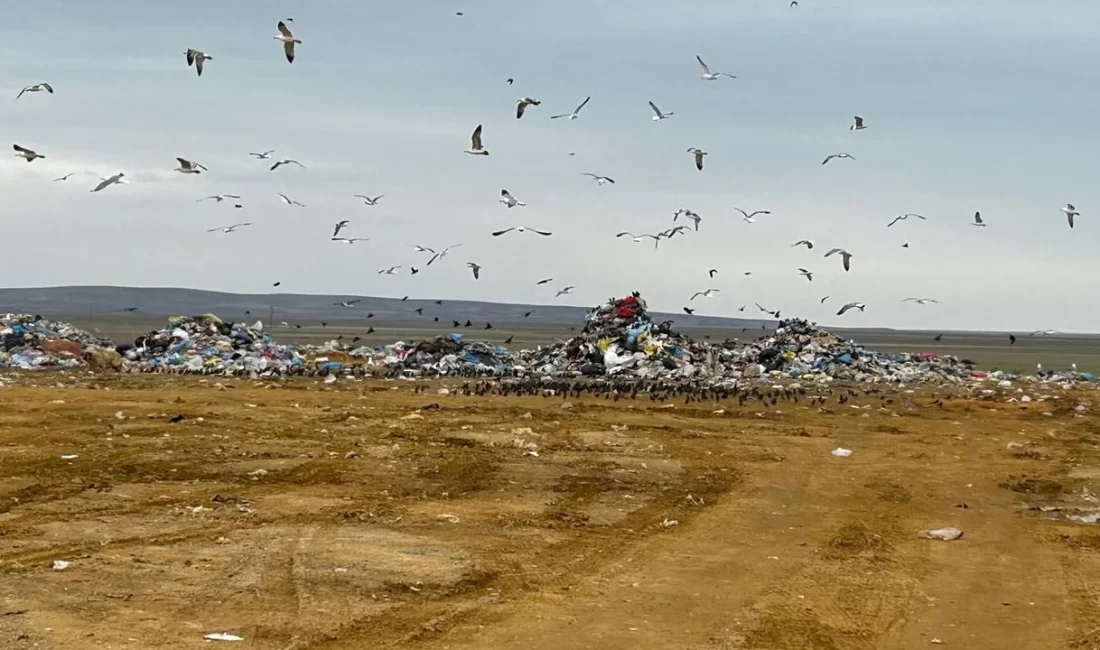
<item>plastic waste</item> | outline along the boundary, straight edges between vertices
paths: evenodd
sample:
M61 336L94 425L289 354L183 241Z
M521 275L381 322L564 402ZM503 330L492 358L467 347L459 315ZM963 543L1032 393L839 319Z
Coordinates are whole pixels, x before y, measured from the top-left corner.
M932 529L919 531L918 534L921 538L948 541L957 540L963 536L963 530L953 527L944 527L946 528Z

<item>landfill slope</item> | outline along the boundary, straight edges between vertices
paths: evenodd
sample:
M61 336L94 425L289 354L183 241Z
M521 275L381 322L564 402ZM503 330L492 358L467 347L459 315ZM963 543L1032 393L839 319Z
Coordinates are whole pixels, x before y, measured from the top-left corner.
M204 634L233 634L254 650L354 650L413 646L430 650L606 648L905 649L935 646L981 649L1096 647L1100 563L1097 502L1096 390L1024 383L985 394L979 386L909 388L842 386L815 395L756 388L744 400L671 395L661 401L640 396L472 394L479 384L417 382L96 374L16 373L0 395L0 636L0 648L205 648ZM965 533L955 541L924 539L918 531L952 527Z

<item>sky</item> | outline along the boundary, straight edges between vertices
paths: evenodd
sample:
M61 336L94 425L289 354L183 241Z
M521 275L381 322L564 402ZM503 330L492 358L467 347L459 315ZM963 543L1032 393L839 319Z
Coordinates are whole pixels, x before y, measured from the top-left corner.
M1100 301L1088 299L1100 287L1093 260L1100 236L1096 110L1100 89L1089 81L1100 52L1100 3L1062 0L1057 9L1021 0L801 0L796 8L784 0L449 1L195 0L185 2L38 0L22 5L0 28L10 55L0 60L0 133L46 156L30 164L13 155L0 158L5 285L23 287L79 284L186 287L244 293L287 292L595 305L637 289L654 309L718 316L759 315L752 303L828 325L933 329L1100 331ZM617 232L653 233L671 227L679 207L702 215L699 230L654 246L614 237ZM277 21L286 17L301 45L291 66L274 38ZM270 149L307 166L276 169L247 155ZM413 245L438 248L462 244L430 269ZM187 47L211 54L201 78L185 62ZM349 246L329 241L335 221L351 220L342 236L370 238ZM694 56L738 78L705 82ZM209 167L201 176L175 173L177 155ZM463 154L478 123L489 157ZM489 233L519 224L553 232L551 236ZM835 246L852 252L851 272L823 254ZM132 181L91 194L99 179L119 172ZM219 193L240 194L244 208L197 199ZM1059 208L1069 201L1083 213L1071 231ZM514 102L525 95L541 100L517 121ZM504 187L528 205L509 209L497 201ZM577 121L548 119L572 109L590 95ZM57 92L16 94L25 86L44 81ZM695 170L690 147L707 150L705 169ZM654 123L647 100L676 115ZM735 208L772 211L746 224ZM205 230L239 222L253 223L229 235ZM866 310L835 315L842 303L866 302ZM365 206L353 194L385 195L376 207ZM597 186L583 172L611 176L617 183ZM911 212L927 216L885 227L895 216ZM853 115L865 117L867 129L850 132ZM709 299L689 297L709 287L721 290ZM790 246L801 238L815 241L814 250ZM901 302L908 297L935 298L939 304ZM968 225L978 209L989 226ZM820 161L840 151L856 160ZM281 191L306 207L281 204ZM402 266L398 275L377 274L393 264ZM483 266L476 281L465 262Z

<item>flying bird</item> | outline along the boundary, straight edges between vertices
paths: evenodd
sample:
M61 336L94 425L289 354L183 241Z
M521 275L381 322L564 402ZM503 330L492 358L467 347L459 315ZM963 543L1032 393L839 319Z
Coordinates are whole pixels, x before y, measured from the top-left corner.
M1016 337L1012 334L1010 334L1009 337L1010 345L1012 345L1016 343Z
M894 218L891 222L887 224L887 227L891 227L900 221L906 220L910 217L915 217L922 220L926 220L926 217L919 214L913 213L905 213Z
M24 87L17 96L18 100L24 93L31 92L37 92L46 91L50 94L55 93L50 83L42 82L30 86Z
M234 232L238 228L252 225L251 221L245 223L241 223L228 226L218 227L210 229L205 232L213 232L220 231L223 233L230 233Z
M827 295L821 299L819 304L824 304L825 302L830 296Z
M514 78L508 78L507 80L506 78L506 83L509 85L513 85L514 81Z
M858 116L853 117L854 123L848 128L853 131L865 129L864 118Z
M791 245L791 247L794 247L802 245L806 246L807 249L814 249L814 242L811 240L804 239L799 241L798 241Z
M674 115L674 112L662 113L660 110L652 101L648 101L649 105L653 111L654 115L651 119L654 121L658 121L662 120L667 119Z
M436 253L432 251L434 253L432 259L431 257L425 266L430 266L433 262L444 258L451 249L456 248L461 246L461 244L456 244L447 247Z
M98 192L112 185L126 183L123 179L124 173L120 172L120 173L104 179L93 189L89 192Z
M716 277L714 276L718 274L718 269L710 269L708 272L708 276L711 278Z
M292 159L286 159L275 162L270 168L270 171L274 171L274 170L283 165L295 164L304 169L306 168L304 165L297 161Z
M538 285L543 285L553 281L553 278L546 278L541 280L536 283Z
M179 162L179 166L173 170L185 174L198 174L202 171L209 171L206 167L198 163L177 157L177 161Z
M397 270L401 268L400 264L398 266L392 266L386 269L382 269L378 271L378 274L397 275Z
M64 181L69 180L67 179L76 173L74 172L72 173L68 173L61 177L53 179L54 182L60 181Z
M806 277L809 281L813 282L813 272L801 267L797 269L801 275Z
M346 308L350 308L361 301L361 299L354 299L345 301L333 303L336 306L340 306Z
M278 34L272 38L283 42L285 55L288 63L293 63L295 58L295 45L303 42L295 38L284 22L280 21L277 25Z
M213 57L208 55L201 51L192 48L188 48L185 53L186 59L189 66L194 65L197 75L201 77L205 61L214 59Z
M835 254L840 254L842 258L843 264L845 271L850 271L850 260L852 256L850 253L845 250L838 248L832 249L823 256L826 258Z
M660 236L652 234L644 234L636 235L632 233L624 231L616 234L616 237L630 236L634 243L640 243L648 238L654 239L655 247L656 248L660 242Z
M750 223L754 223L752 219L755 215L760 214L765 215L769 215L772 213L767 210L758 210L748 213L744 210L737 207L733 208L742 214L744 220Z
M589 96L579 105L575 108L573 112L568 114L552 115L550 119L556 119L566 117L570 120L575 120L579 118L579 113L589 101L591 97Z
M527 106L532 105L537 106L541 104L539 100L527 97L522 97L517 100L516 111L516 118L519 119L523 117Z
M838 316L842 315L849 310L854 308L859 310L862 312L864 311L866 304L859 302L852 302L844 305L837 313Z
M673 221L675 222L681 214L692 221L694 225L694 230L698 231L700 223L702 219L700 215L688 209L679 209L674 215ZM671 234L668 236L671 238Z
M978 227L986 227L986 225L982 219L981 215L979 210L974 213L974 219L971 225Z
M482 267L475 263L471 262L467 262L466 266L471 269L473 275L475 279L479 279L479 274Z
M375 197L371 197L364 195L353 195L353 197L363 199L365 205L371 206L375 206L378 202L385 195L379 195Z
M682 309L685 313L689 315L693 315L695 311L695 309L690 308L686 307L682 307Z
M516 199L507 189L501 189L501 197L498 201L504 204L509 208L512 208L518 206L525 206L525 203Z
M334 238L338 236L342 229L349 225L349 220L341 220L335 224L335 227L332 236Z
M693 301L697 297L701 296L705 298L709 298L713 296L713 294L720 292L720 289L713 288L694 293L688 301Z
M196 202L201 202L212 199L219 203L223 202L226 198L230 198L239 200L242 196L226 194L222 194L220 195L213 195L202 198L197 200Z
M353 244L358 241L370 241L366 238L352 238L336 237L332 237L331 240L337 242L344 244Z
M471 140L471 148L463 152L473 155L489 155L489 151L483 147L482 138L482 125L479 124L472 133Z
M528 231L542 236L549 236L553 234L551 232L541 231L525 226L520 226L518 227L511 227L505 230L497 231L492 233L493 236L499 236L512 231L519 233L528 232Z
M593 178L598 185L602 186L608 183L614 184L615 182L612 178L598 175L590 173L581 173L592 178Z
M13 144L13 148L16 156L25 158L24 159L29 163L39 158L45 159L45 156L39 154L33 150L21 146L17 144Z
M687 149L687 152L694 154L695 165L699 171L703 171L703 158L709 154L705 151L700 148L696 147Z
M834 158L839 159L848 159L855 160L854 157L847 153L835 153L837 154L832 154L826 157L821 164L824 165Z
M929 298L918 298L912 297L910 298L906 298L901 302L913 302L919 305L923 305L931 303L934 304L938 304L938 300L933 299Z
M282 201L288 205L296 205L304 208L304 205L297 201L292 199L286 195L281 193L277 193L281 198Z
M249 155L254 157L259 160L265 160L270 158L270 154L274 153L276 150L269 150L261 153L249 152Z
M703 72L701 79L710 81L719 79L722 75L732 79L736 79L735 76L723 72L712 73L708 66L704 62L698 54L696 59L702 68Z
M1081 215L1072 204L1068 203L1060 210L1066 215L1069 226L1072 229L1074 226L1074 217Z
M555 298L564 295L571 294L576 287L571 285L562 288L555 294Z

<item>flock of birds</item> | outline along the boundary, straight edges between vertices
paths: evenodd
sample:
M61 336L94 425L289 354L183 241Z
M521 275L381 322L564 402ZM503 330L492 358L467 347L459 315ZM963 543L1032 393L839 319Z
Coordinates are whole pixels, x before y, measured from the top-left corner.
M672 215L672 224L669 228L650 233L618 232L617 238L627 238L636 243L652 241L655 248L665 241L699 229L703 218L691 209L681 208ZM294 18L286 18L277 22L274 39L280 42L287 64L294 64L297 47L303 43L288 26ZM453 244L439 249L418 245L413 246L413 252L429 256L421 269L411 264L407 271L414 275L444 258L462 244ZM247 154L257 161L271 161L269 171L292 167L306 169L306 165L292 158L273 159L274 149ZM214 57L200 49L188 48L184 52L187 65L200 77ZM330 242L348 245L369 241L366 237L345 236L352 220L342 219L333 225ZM485 144L485 130L483 124L477 124L470 135L470 145L465 154L482 157L491 155ZM523 235L551 237L553 232L525 225L518 225L491 232L492 237ZM197 161L178 156L175 172L186 175L197 175L209 172L209 168ZM515 117L518 121L531 114L543 101L524 95L515 101ZM737 79L735 75L711 69L701 56L696 55L702 81L713 82L724 78ZM833 247L823 254L823 258L837 257L844 272L851 272L854 255L843 248ZM89 192L96 193L128 182L123 171L101 179ZM577 121L593 97L588 96L569 112L550 115L551 120ZM242 196L234 194L215 194L197 199L198 203L212 201L218 204L228 201L235 208L242 208ZM709 152L696 146L685 149L696 171L703 172ZM20 100L27 94L46 93L53 96L55 89L49 82L39 82L22 88L15 99ZM500 191L500 203L510 210L525 207L526 203L506 188ZM13 147L16 155L31 163L47 156L17 143ZM653 100L648 102L653 122L662 122L675 117L675 112L661 109ZM249 220L207 229L211 233L230 234L253 225ZM748 211L734 207L746 223L755 223L756 218L773 214L769 209ZM859 300L842 304L836 313L839 317L853 310L863 312L867 305ZM1067 203L1061 209L1071 229L1080 213L1073 204ZM924 215L904 212L885 224L889 228L909 219L926 220ZM617 182L608 175L584 172L598 186L613 185ZM377 206L385 194L374 195L354 194L367 207ZM857 115L847 128L854 133L870 128L864 117ZM826 156L821 164L842 160L857 160L848 152L836 152ZM483 265L475 261L467 261L466 266L475 281L482 278ZM721 291L717 287L691 293L689 303L698 298L710 298ZM939 302L934 298L910 297L903 300L918 305L933 305ZM305 207L302 203L281 192L278 198L288 207ZM791 244L792 248L803 247L808 251L815 249L815 241L802 239ZM806 267L797 267L797 273L812 283L816 272ZM395 265L377 271L382 275L397 275L405 266ZM977 210L970 225L983 228L987 226ZM568 284L557 291L555 297L571 294L576 287ZM757 309L779 319L780 311L768 309L757 303ZM337 304L351 308L359 301L349 300ZM66 181L75 173L70 173L53 180ZM695 309L684 305L681 310L692 315ZM715 278L718 269L709 269L708 278ZM536 284L543 285L554 280L546 277ZM512 86L515 78L508 78L505 83ZM831 296L824 296L819 303L824 304ZM738 311L743 312L747 306L742 305ZM682 216L686 223L678 223Z

